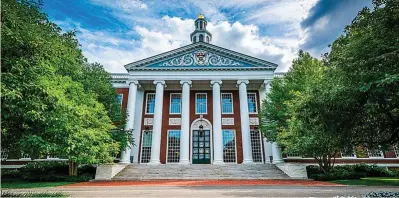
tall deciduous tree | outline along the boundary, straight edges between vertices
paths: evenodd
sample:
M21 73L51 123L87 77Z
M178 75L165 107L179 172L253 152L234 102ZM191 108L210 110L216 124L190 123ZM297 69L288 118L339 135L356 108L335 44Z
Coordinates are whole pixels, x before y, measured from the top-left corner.
M70 175L76 175L77 163L98 163L112 161L111 155L116 153L122 145L127 145L128 138L124 138L125 142L113 135L115 127L112 120L122 124L124 116L119 116L120 120L116 120L121 113L120 105L116 105L116 94L109 81L109 76L99 64L87 64L83 56L74 32L62 33L60 28L48 20L46 15L40 12L41 2L33 1L6 0L2 2L1 17L2 24L1 33L2 40L1 47L2 54L1 61L2 76L1 91L2 147L14 148L18 152L22 151L31 155L33 158L49 154L53 154L70 159ZM116 130L122 133L126 136L123 130Z

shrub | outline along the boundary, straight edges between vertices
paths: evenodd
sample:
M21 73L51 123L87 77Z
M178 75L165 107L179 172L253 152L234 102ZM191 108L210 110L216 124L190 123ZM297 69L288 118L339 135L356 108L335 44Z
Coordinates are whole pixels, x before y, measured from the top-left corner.
M369 192L369 193L364 196L366 197L399 197L399 192L384 191L381 191L377 192Z
M21 178L21 174L19 170L17 169L2 169L1 172L1 179L17 179Z
M374 165L369 165L362 163L354 165L349 165L335 166L329 173L325 173L317 166L307 166L308 178L323 181L343 179L359 179L365 177L391 177L396 175L396 173L388 170L385 168Z
M63 193L59 192L16 192L6 191L2 191L1 193L1 197L67 197L67 195Z
M42 182L46 181L47 182L65 181L74 182L87 181L94 178L96 168L91 165L85 165L78 168L78 176L69 176L69 171L67 162L53 161L43 161L41 162L32 162L27 164L27 165L20 169L22 179L27 181L34 182L40 181Z

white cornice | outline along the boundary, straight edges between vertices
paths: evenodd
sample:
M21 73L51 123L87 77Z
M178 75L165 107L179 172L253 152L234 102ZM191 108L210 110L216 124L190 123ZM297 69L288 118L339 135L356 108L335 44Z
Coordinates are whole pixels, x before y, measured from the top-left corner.
M195 68L191 67L177 68L147 68L146 66L157 63L163 61L167 59L173 58L182 54L198 48L211 50L221 55L225 55L231 58L242 61L255 66L252 68L261 68L265 70L275 70L278 65L258 58L253 57L240 53L227 49L214 45L204 42L198 42L185 46L163 53L144 59L125 65L125 67L128 71L135 70L149 70L153 69L160 70L158 69L165 70L172 70L176 69L183 70L209 69L215 69L213 68ZM234 68L237 69L246 69L242 67L240 68ZM228 68L219 68L222 69L230 69Z

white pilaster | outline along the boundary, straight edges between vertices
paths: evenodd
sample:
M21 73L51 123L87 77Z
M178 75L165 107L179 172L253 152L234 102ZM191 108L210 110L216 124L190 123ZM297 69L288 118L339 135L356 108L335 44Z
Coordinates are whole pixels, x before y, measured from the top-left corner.
M263 140L266 160L265 159L265 163L271 163L270 158L270 156L273 156L272 150L272 146L271 142L268 141L267 138L264 137Z
M139 85L138 81L134 80L130 80L132 81L128 81L129 85L128 101L127 106L127 119L125 127L125 130L133 130L133 131L134 134L134 129L133 129L134 123L135 108L137 92L137 89ZM130 145L124 149L121 153L121 156L120 163L130 163L130 155L132 147L132 145Z
M149 164L160 164L160 149L161 139L162 119L163 101L164 89L165 85L165 81L160 81L158 80L153 82L156 86L154 114L153 128L152 141L151 154L151 158Z
M268 94L270 91L270 85L271 81L269 80L264 80L263 85L265 89L265 93ZM268 99L267 96L266 99Z
M247 92L247 84L250 82L247 80L237 80L237 85L239 88L240 111L241 123L242 143L243 149L243 164L253 163L252 153L251 140L250 134L249 115L248 105Z
M277 142L273 142L272 144L273 160L273 164L282 163L284 162L284 159L283 161L281 151L280 149Z
M210 82L212 86L213 106L213 143L214 159L213 164L224 164L223 159L223 142L222 133L221 112L221 94L220 89L222 82L221 80L213 80Z
M190 87L192 83L192 82L188 80L183 80L185 81L179 81L182 86L182 102L181 119L181 123L180 144L180 164L188 164L190 163L189 158L190 150L189 146L190 134Z

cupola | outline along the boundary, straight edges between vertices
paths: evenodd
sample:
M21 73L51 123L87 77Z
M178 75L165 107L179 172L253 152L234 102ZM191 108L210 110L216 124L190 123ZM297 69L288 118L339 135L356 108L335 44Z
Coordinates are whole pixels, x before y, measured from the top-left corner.
M212 35L211 33L207 31L206 26L207 28L207 22L203 14L201 13L200 13L195 21L194 26L195 24L195 29L190 35L192 43L201 42L205 42L210 43L212 39Z

